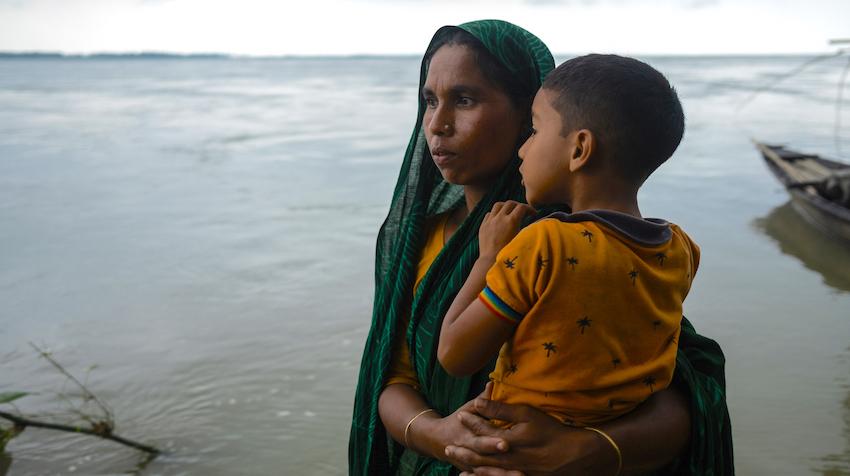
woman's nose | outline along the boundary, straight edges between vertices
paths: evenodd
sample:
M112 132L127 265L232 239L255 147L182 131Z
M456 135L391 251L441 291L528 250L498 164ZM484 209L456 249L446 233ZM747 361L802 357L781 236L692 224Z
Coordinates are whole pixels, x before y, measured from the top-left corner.
M450 111L441 105L436 108L431 116L430 121L428 124L429 131L434 135L446 135L451 134L454 130L453 117Z

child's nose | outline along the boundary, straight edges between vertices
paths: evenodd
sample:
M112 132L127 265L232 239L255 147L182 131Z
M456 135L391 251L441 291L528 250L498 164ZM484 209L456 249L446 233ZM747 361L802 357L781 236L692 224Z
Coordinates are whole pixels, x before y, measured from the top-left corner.
M518 156L520 160L524 160L527 149L527 147L531 139L530 136L523 144L520 148L518 152Z

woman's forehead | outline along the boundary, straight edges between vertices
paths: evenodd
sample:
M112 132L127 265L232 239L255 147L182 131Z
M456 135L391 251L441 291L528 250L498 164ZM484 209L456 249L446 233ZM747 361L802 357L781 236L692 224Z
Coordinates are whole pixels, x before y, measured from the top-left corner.
M425 88L430 89L449 87L456 87L460 85L477 88L492 88L492 84L483 74L477 63L475 53L467 46L450 44L440 48L431 58L425 83Z

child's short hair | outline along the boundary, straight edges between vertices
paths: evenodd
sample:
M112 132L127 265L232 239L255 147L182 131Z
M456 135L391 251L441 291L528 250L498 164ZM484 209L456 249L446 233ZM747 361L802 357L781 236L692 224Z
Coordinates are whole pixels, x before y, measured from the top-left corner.
M684 114L676 92L662 74L647 64L632 58L610 55L592 54L571 59L560 65L545 78L542 88L558 94L552 105L560 114L565 137L571 131L587 128L596 136L599 152L612 160L624 173L624 177L639 184L671 156L681 141L684 130Z

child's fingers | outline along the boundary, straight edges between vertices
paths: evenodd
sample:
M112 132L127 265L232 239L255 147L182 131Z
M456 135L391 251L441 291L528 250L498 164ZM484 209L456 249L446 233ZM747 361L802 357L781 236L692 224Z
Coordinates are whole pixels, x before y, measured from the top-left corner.
M518 204L518 202L514 201L506 201L503 208L502 209L503 214L510 215L516 208Z
M526 204L515 202L516 206L511 209L511 216L516 215L520 217L523 217L530 214L536 211L530 206Z
M496 202L493 206L493 207L490 213L494 215L498 215L500 211L503 207L504 206L504 202Z

